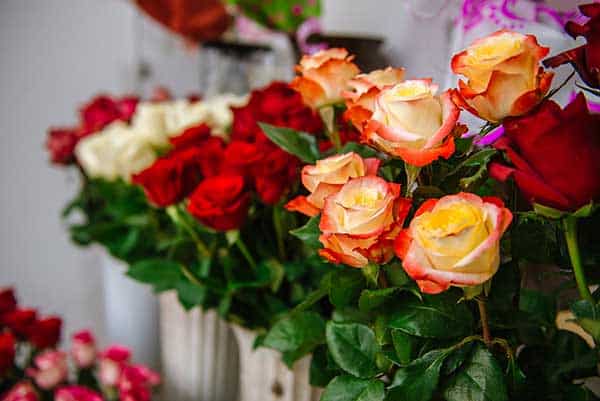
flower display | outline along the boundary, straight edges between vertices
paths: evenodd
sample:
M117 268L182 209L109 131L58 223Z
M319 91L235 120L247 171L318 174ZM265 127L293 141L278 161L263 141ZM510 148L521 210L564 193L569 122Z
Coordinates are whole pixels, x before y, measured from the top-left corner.
M472 286L482 284L491 278L496 272L500 263L500 239L512 220L512 214L498 198L488 198L482 199L472 194L460 193L456 195L449 195L438 200L432 199L426 202L417 210L409 228L402 231L396 239L395 247L397 255L402 259L404 269L416 281L423 292L435 294L448 289L449 285L464 286Z
M46 390L52 389L67 379L68 370L66 354L62 352L53 350L48 350L36 356L34 361L35 367L27 369L27 375L33 378L37 386Z
M74 334L72 337L72 342L71 355L74 361L79 368L88 368L93 365L96 359L97 355L95 340L92 333L88 330L84 330Z
M367 263L372 262L383 264L390 260L393 255L393 241L398 230L402 225L410 207L410 201L400 197L400 188L398 184L389 183L381 178L373 176L366 176L349 180L338 192L326 198L319 227L322 233L318 240L323 244L324 249L320 251L321 255L334 263L343 263L355 267L364 267Z
M298 196L286 204L286 208L291 211L297 211L310 216L314 216L320 213L328 196L338 192L349 179L361 177L369 175L376 175L380 162L378 159L372 158L363 159L357 153L350 152L345 154L337 155L317 161L315 165L306 165L302 170L302 182L305 188L312 193L308 197L304 196Z
M493 162L490 175L502 181L512 177L528 201L563 210L574 210L592 201L600 199L600 115L589 113L584 95L581 94L563 110L553 101L545 101L533 114L505 122L505 135L494 144L496 148L505 152L513 166Z
M312 55L307 55L303 56L297 68L297 70L300 75L291 82L291 86L301 94L303 99L306 104L313 108L319 108L324 106L342 102L344 92L349 89L349 81L359 73L358 67L352 62L353 56L349 56L348 50L339 48L331 48L333 49L322 50Z
M438 87L429 80L408 80L382 90L376 98L372 115L364 124L361 139L365 142L387 153L400 158L409 164L419 167L424 166L441 157L448 159L455 151L454 136L463 132L462 126L458 124L459 110L452 100L449 92L444 92L441 96L436 96Z
M454 73L463 75L468 81L459 80L457 90L453 92L453 98L458 105L485 120L497 123L507 117L523 115L537 105L548 91L553 77L553 73L544 71L540 66L540 61L549 53L549 48L540 46L533 35L525 35L505 30L501 30L475 42L465 50L455 55L452 59L451 65Z
M568 22L565 27L568 34L574 38L581 36L586 38L586 44L580 46L544 60L544 65L548 67L556 67L560 65L568 63L572 65L586 84L593 88L600 89L600 4L596 3L583 4L579 6L581 13L590 19L584 24L579 24L573 21Z
M96 392L85 387L79 386L65 386L58 389L55 394L54 401L102 401L102 397Z
M37 393L34 388L30 383L26 382L22 382L17 384L9 390L9 392L4 396L3 401L39 401L40 399Z

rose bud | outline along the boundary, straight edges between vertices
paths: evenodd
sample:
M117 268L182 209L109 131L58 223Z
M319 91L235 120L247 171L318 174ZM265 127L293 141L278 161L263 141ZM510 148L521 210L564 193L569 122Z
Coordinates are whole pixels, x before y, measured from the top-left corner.
M117 385L124 367L126 366L131 356L131 351L125 347L117 345L113 345L100 354L100 360L99 379L103 386L112 387Z
M387 263L393 256L393 241L401 227L410 208L410 200L400 197L400 185L386 182L383 178L372 176L366 176L358 178L351 179L336 193L326 198L319 227L323 234L318 238L325 248L319 251L320 255L333 263L342 263L354 267L364 267L370 262L381 264Z
M225 231L239 228L243 223L247 214L250 202L250 194L246 191L244 179L241 175L220 175L203 180L189 198L188 211L205 225L220 231Z
M94 98L88 103L83 106L80 111L81 118L86 131L90 133L98 131L102 129L111 123L118 120L126 122L131 119L136 109L139 99L135 97L124 97L119 99L106 95L101 95Z
M5 313L1 316L1 320L2 325L8 327L16 335L20 337L26 337L28 333L29 326L35 322L37 314L36 310L32 309L17 309L12 311Z
M13 334L9 332L2 332L0 335L0 377L10 368L14 365L16 340Z
M300 212L311 217L319 214L324 205L325 200L328 196L338 192L349 179L371 175L375 176L381 162L375 158L370 158L364 159L354 152L350 152L344 154L336 155L317 161L315 165L307 165L303 167L301 176L302 182L306 189L312 193L308 196L299 196L287 203L285 206L287 210Z
M453 56L451 64L453 72L467 77L467 83L460 79L458 90L453 91L453 99L458 105L485 120L497 123L507 117L523 115L533 109L542 99L549 90L553 76L552 72L545 72L538 62L548 54L549 48L540 46L534 35L526 35L506 30L500 30L475 42L465 50Z
M375 70L367 74L360 74L350 80L348 84L351 89L344 93L347 109L344 115L345 119L351 122L358 130L362 130L363 124L370 119L375 108L375 102L379 94L383 89L395 86L404 80L404 69L388 67L385 69Z
M30 343L39 349L54 347L60 339L62 320L56 317L49 317L37 320L27 328L27 338Z
M67 386L59 388L55 391L54 401L103 401L103 400L100 394L85 387L81 386Z
M586 44L562 53L556 56L547 59L543 62L546 67L555 67L569 62L577 72L583 81L592 88L600 89L600 3L592 3L579 6L581 13L591 19L582 25L570 21L565 25L565 29L569 35L575 38L582 36L586 38L587 42Z
M66 354L62 352L53 350L48 350L37 355L34 360L35 368L28 368L26 372L28 376L33 378L37 386L45 390L49 390L52 389L67 379L68 370Z
M8 393L4 395L3 401L38 401L39 397L31 383L27 382L21 382L13 386Z
M48 132L46 143L46 147L50 155L51 162L56 164L65 165L72 163L75 159L74 150L76 145L81 137L79 128L51 128Z
M17 303L16 298L14 294L14 290L11 288L0 288L0 317L5 313L14 311L17 307Z
M337 48L330 48L332 49L323 50L311 55L304 55L296 68L300 75L291 82L290 86L295 89L301 94L305 104L315 109L328 105L339 103L343 101L343 92L349 89L348 82L359 73L359 68L351 61L354 57L349 55L347 49Z
M95 340L92 334L89 330L84 330L74 334L72 337L72 343L71 354L76 365L80 368L88 368L94 365L96 358L97 351L96 350Z
M408 275L416 280L422 292L432 294L443 292L452 285L462 287L481 285L496 273L500 263L500 239L512 220L512 215L499 198L481 198L471 193L460 193L455 195L449 195L439 199L430 199L421 205L407 229L402 230L395 241L395 251Z
M493 178L503 181L512 176L521 191L529 202L540 204L565 211L573 211L593 200L600 200L600 134L600 115L589 113L584 95L580 93L576 99L563 109L553 101L547 100L533 113L518 119L511 119L504 124L505 135L494 144L496 148L505 151L513 166L508 166L495 162L490 165L490 174Z
M122 400L128 394L139 392L139 390L150 392L151 388L159 384L160 382L160 375L144 365L131 365L124 368L118 384L118 388Z
M392 87L382 90L377 97L371 118L365 122L362 133L362 140L372 146L389 154L400 158L409 164L419 167L425 166L440 157L449 158L455 151L454 136L463 132L463 126L458 124L459 110L452 100L448 91L436 97L438 86L434 84L428 79L405 81Z

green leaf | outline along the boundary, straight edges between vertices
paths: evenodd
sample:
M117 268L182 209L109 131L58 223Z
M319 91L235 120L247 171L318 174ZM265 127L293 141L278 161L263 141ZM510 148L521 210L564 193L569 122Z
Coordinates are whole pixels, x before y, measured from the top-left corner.
M258 123L267 137L278 146L287 152L298 157L301 160L306 163L313 163L320 158L320 153L318 149L315 136L307 133L298 131L288 128L274 126L264 123Z
M556 306L554 298L538 291L526 289L522 288L520 292L519 301L519 309L529 314L539 322L553 327L556 311Z
M383 401L385 397L385 391L383 382L376 380L361 379L345 375L347 376L338 376L329 383L324 392L320 401Z
M446 350L434 350L429 352L420 358L415 360L407 366L398 370L389 389L390 393L390 398L405 401L427 401L431 399L438 384L441 367L448 353ZM472 401L466 397L463 401L467 400Z
M400 330L392 329L391 332L392 343L399 362L405 365L411 361L413 353L417 343L416 338L407 334Z
M180 271L181 267L177 262L163 259L151 259L138 262L130 266L126 274L130 277L138 281L152 285L159 291L175 288L181 277Z
M334 273L331 279L331 283L329 297L332 304L338 308L343 308L354 303L359 296L361 290L365 285L365 278L359 269L347 269Z
M447 177L451 176L457 173L462 169L466 167L475 167L477 166L486 165L493 156L499 152L495 149L491 148L485 148L473 154L459 164L450 172L445 176Z
M450 378L446 385L443 393L444 397L447 401L508 401L508 395L503 373L499 365L493 355L483 345L477 345L475 349L460 371Z
M371 290L367 289L362 291L359 300L359 309L363 311L368 311L376 308L384 304L395 293L400 289L396 287L390 287L390 288Z
M320 216L315 216L311 218L307 222L304 226L290 231L290 234L298 238L304 242L309 248L314 249L318 249L322 247L319 238L321 232L319 228Z
M176 287L178 298L184 308L188 310L196 306L203 305L206 299L207 291L206 287L200 287L188 281L182 281L177 282Z
M368 327L364 325L356 323L336 323L331 321L327 323L326 332L327 344L333 360L345 371L356 377L365 378L373 377L379 372L376 363L376 354L378 351L378 346L373 331Z
M356 142L348 142L336 153L343 154L353 152L359 155L363 158L370 158L377 157L378 153L377 151L369 147L360 144Z
M311 363L309 371L309 381L312 386L324 387L336 376L342 373L334 364L330 363L326 346L320 346L315 349L312 355Z
M464 303L457 303L458 299L454 296L447 293L431 296L423 296L424 300L422 302L413 297L407 299L397 305L392 313L389 325L392 328L401 330L408 334L419 337L434 338L454 338L463 337L471 334L473 326L473 318L470 312Z
M312 312L302 312L284 318L275 323L264 339L263 345L283 352L292 352L301 349L304 353L308 353L318 345L324 343L325 339L325 323L319 314Z

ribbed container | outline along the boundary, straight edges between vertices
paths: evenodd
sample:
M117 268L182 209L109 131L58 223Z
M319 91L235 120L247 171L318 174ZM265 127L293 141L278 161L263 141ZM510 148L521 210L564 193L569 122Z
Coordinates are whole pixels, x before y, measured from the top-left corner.
M179 303L175 292L170 292L160 295L160 326L163 390L163 399L176 401L234 401L238 395L238 351L235 337L229 325L213 311L206 312L198 308L186 312Z
M232 325L238 342L240 367L240 395L237 401L319 401L322 390L309 386L309 378L310 356L297 361L291 370L282 362L280 353L270 349L264 348L252 349L257 334L239 326Z

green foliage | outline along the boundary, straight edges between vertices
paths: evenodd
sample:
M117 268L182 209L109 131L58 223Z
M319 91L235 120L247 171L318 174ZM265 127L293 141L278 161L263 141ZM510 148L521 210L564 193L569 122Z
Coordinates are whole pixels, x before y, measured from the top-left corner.
M351 375L362 378L367 378L375 376L378 372L378 368L376 364L376 355L378 348L373 331L367 326L356 323L342 323L328 322L326 332L327 344L332 357L339 367Z
M291 154L296 156L301 160L307 163L313 163L320 158L320 153L317 145L315 136L307 133L294 130L293 129L273 126L265 123L259 123L260 126L267 137L281 148Z
M240 9L242 13L264 27L289 33L294 33L305 20L311 17L318 17L321 13L321 6L319 0L272 0L268 1L258 0L227 0L228 3L237 5Z

